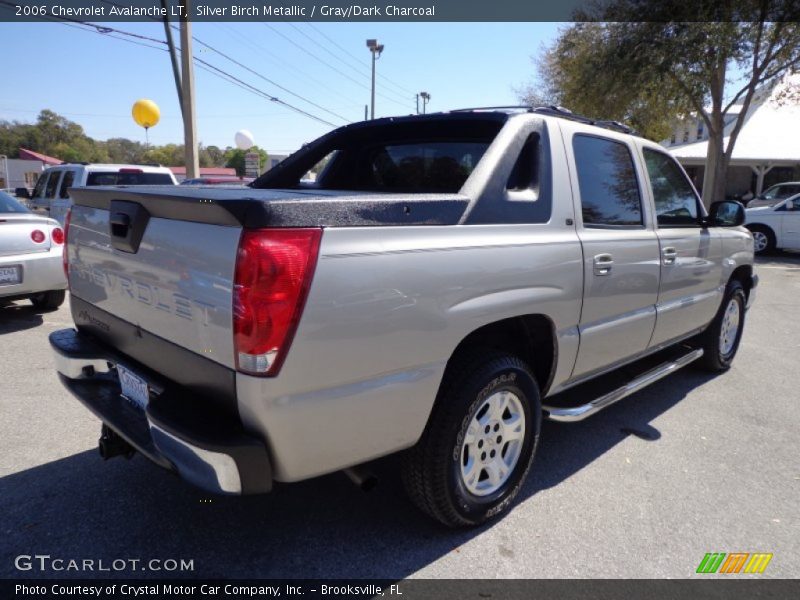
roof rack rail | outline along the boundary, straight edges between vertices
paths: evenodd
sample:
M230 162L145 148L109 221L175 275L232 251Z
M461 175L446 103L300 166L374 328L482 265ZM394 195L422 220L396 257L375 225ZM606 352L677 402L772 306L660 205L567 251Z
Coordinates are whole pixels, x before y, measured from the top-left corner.
M628 134L636 133L631 127L617 121L611 120L594 119L574 113L565 107L554 105L535 106L531 105L509 105L507 106L493 106L457 109L448 112L464 112L488 110L524 110L528 112L563 118L578 122L585 124L592 125Z

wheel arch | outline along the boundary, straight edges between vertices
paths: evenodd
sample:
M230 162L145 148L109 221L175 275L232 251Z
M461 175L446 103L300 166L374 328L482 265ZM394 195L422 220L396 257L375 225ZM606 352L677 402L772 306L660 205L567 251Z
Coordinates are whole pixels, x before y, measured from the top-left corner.
M728 281L729 283L735 280L740 282L745 290L745 294L749 297L750 292L753 286L753 265L747 264L736 267L731 274Z
M557 366L558 350L555 325L548 316L541 314L526 314L497 321L481 326L464 337L455 348L448 361L445 375L452 364L465 353L471 352L478 348L508 352L517 356L528 365L535 377L543 397L551 384Z

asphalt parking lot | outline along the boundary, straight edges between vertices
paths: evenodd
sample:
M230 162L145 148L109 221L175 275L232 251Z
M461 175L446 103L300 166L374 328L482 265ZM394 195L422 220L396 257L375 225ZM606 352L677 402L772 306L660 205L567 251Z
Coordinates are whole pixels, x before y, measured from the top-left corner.
M769 552L775 555L762 577L800 577L800 367L800 255L784 254L759 261L760 284L756 306L749 312L742 347L731 371L717 378L687 368L578 425L545 423L538 459L516 509L498 523L472 531L445 531L416 512L404 497L393 457L375 465L382 482L372 493L359 492L341 473L278 488L268 497L210 498L139 457L102 462L96 449L100 423L62 389L52 367L46 335L71 324L67 305L53 313L37 314L26 302L0 310L0 577L93 575L73 572L21 573L13 566L16 555L45 554L66 559L191 559L195 571L173 575L208 578L219 577L396 578L569 577L690 578L706 552ZM139 576L161 576L159 572L128 573Z

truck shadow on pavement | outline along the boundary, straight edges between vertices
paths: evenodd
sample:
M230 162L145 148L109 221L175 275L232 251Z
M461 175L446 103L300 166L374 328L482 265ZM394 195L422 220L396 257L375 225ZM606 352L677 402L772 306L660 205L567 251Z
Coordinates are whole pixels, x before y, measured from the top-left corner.
M209 497L138 456L128 462L120 457L104 464L93 449L0 478L0 496L3 506L0 516L0 577L120 577L124 573L70 572L19 572L13 562L19 554L44 554L66 559L101 559L108 564L116 558L193 560L193 572L124 572L128 577L323 578L402 578L418 571L492 527L455 531L447 530L428 520L406 500L398 474L398 456L375 462L374 469L382 483L370 493L361 492L340 473L297 484L279 485L268 497ZM689 369L655 384L585 422L570 425L544 422L539 452L530 477L519 498L517 510L536 510L536 492L560 484L630 435L657 443L661 434L649 424L712 377Z
M0 303L0 335L22 331L36 327L43 324L43 312L30 305L14 304L5 304Z

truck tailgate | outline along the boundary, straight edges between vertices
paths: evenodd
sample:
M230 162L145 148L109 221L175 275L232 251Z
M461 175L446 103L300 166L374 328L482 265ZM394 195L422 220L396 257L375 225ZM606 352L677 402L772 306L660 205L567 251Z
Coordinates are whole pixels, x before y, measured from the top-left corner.
M124 321L197 354L230 368L234 367L232 327L232 284L241 228L233 225L222 225L149 217L141 232L141 239L134 251L119 248L109 223L113 211L75 204L71 217L68 244L70 289L74 296Z

